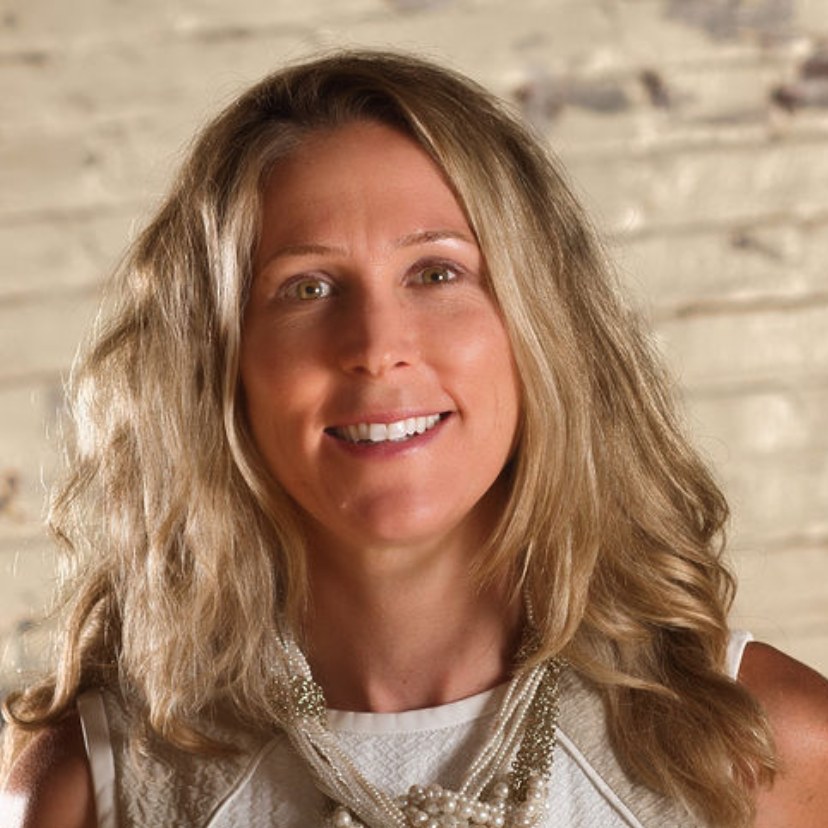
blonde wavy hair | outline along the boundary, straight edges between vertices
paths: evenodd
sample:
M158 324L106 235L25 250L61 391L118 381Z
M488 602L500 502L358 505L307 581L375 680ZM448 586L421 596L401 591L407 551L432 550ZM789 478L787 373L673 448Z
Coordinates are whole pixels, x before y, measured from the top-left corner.
M109 307L71 379L76 435L68 477L54 498L49 521L75 570L64 591L65 616L58 667L45 681L6 700L12 758L32 731L65 715L83 689L101 684L122 688L149 728L176 746L201 753L222 749L198 730L198 717L216 706L231 708L244 723L267 729L277 720L269 668L278 645L277 616L286 615L299 630L308 600L302 537L292 503L263 466L246 422L238 368L243 315L259 228L263 186L275 161L288 155L310 133L367 118L402 129L430 154L456 192L485 257L491 289L505 319L522 382L522 415L517 452L507 468L509 499L478 570L481 581L505 575L532 600L542 643L537 659L560 653L604 694L615 751L635 779L686 804L714 825L743 827L751 822L753 787L772 776L774 760L768 725L750 694L723 674L733 582L720 560L728 506L681 430L666 380L643 335L617 296L608 264L556 161L501 102L465 78L414 57L376 52L346 52L323 57L274 73L241 96L202 132L164 204L124 258L109 294Z

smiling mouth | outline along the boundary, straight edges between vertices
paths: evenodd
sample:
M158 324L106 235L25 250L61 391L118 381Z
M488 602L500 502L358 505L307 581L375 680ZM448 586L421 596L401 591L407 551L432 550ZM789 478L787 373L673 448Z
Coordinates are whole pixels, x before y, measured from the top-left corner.
M449 413L442 413L408 418L388 423L364 423L328 428L326 432L349 443L365 443L404 442L422 434L434 428Z

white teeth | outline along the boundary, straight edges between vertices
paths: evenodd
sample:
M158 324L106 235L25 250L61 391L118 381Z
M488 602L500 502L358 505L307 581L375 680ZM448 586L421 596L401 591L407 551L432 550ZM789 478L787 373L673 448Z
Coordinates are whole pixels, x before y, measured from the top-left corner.
M373 423L369 425L369 440L372 442L381 442L386 440L388 435L388 426L385 424L375 424Z
M387 425L387 439L394 441L405 439L406 435L406 421L399 421Z
M440 420L439 414L418 417L413 417L390 423L362 423L337 428L334 433L349 442L369 441L375 443L389 441L397 442L405 440L415 434L422 434L436 425Z

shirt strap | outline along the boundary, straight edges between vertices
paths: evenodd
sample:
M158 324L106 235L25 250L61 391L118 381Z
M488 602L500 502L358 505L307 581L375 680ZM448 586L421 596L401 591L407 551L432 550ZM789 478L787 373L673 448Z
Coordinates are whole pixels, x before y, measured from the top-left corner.
M115 801L115 768L108 722L101 692L97 690L90 690L80 695L76 702L92 776L98 824L98 828L117 828Z

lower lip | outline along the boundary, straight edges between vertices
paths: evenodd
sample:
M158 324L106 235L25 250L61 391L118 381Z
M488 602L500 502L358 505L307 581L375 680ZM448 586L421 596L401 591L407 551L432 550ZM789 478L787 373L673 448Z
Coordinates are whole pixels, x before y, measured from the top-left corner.
M420 434L416 434L404 441L392 441L388 440L374 443L370 442L350 442L330 434L325 433L333 445L353 456L364 458L377 459L397 457L419 449L427 445L435 438L453 415L449 414L442 417L439 422L430 429Z

